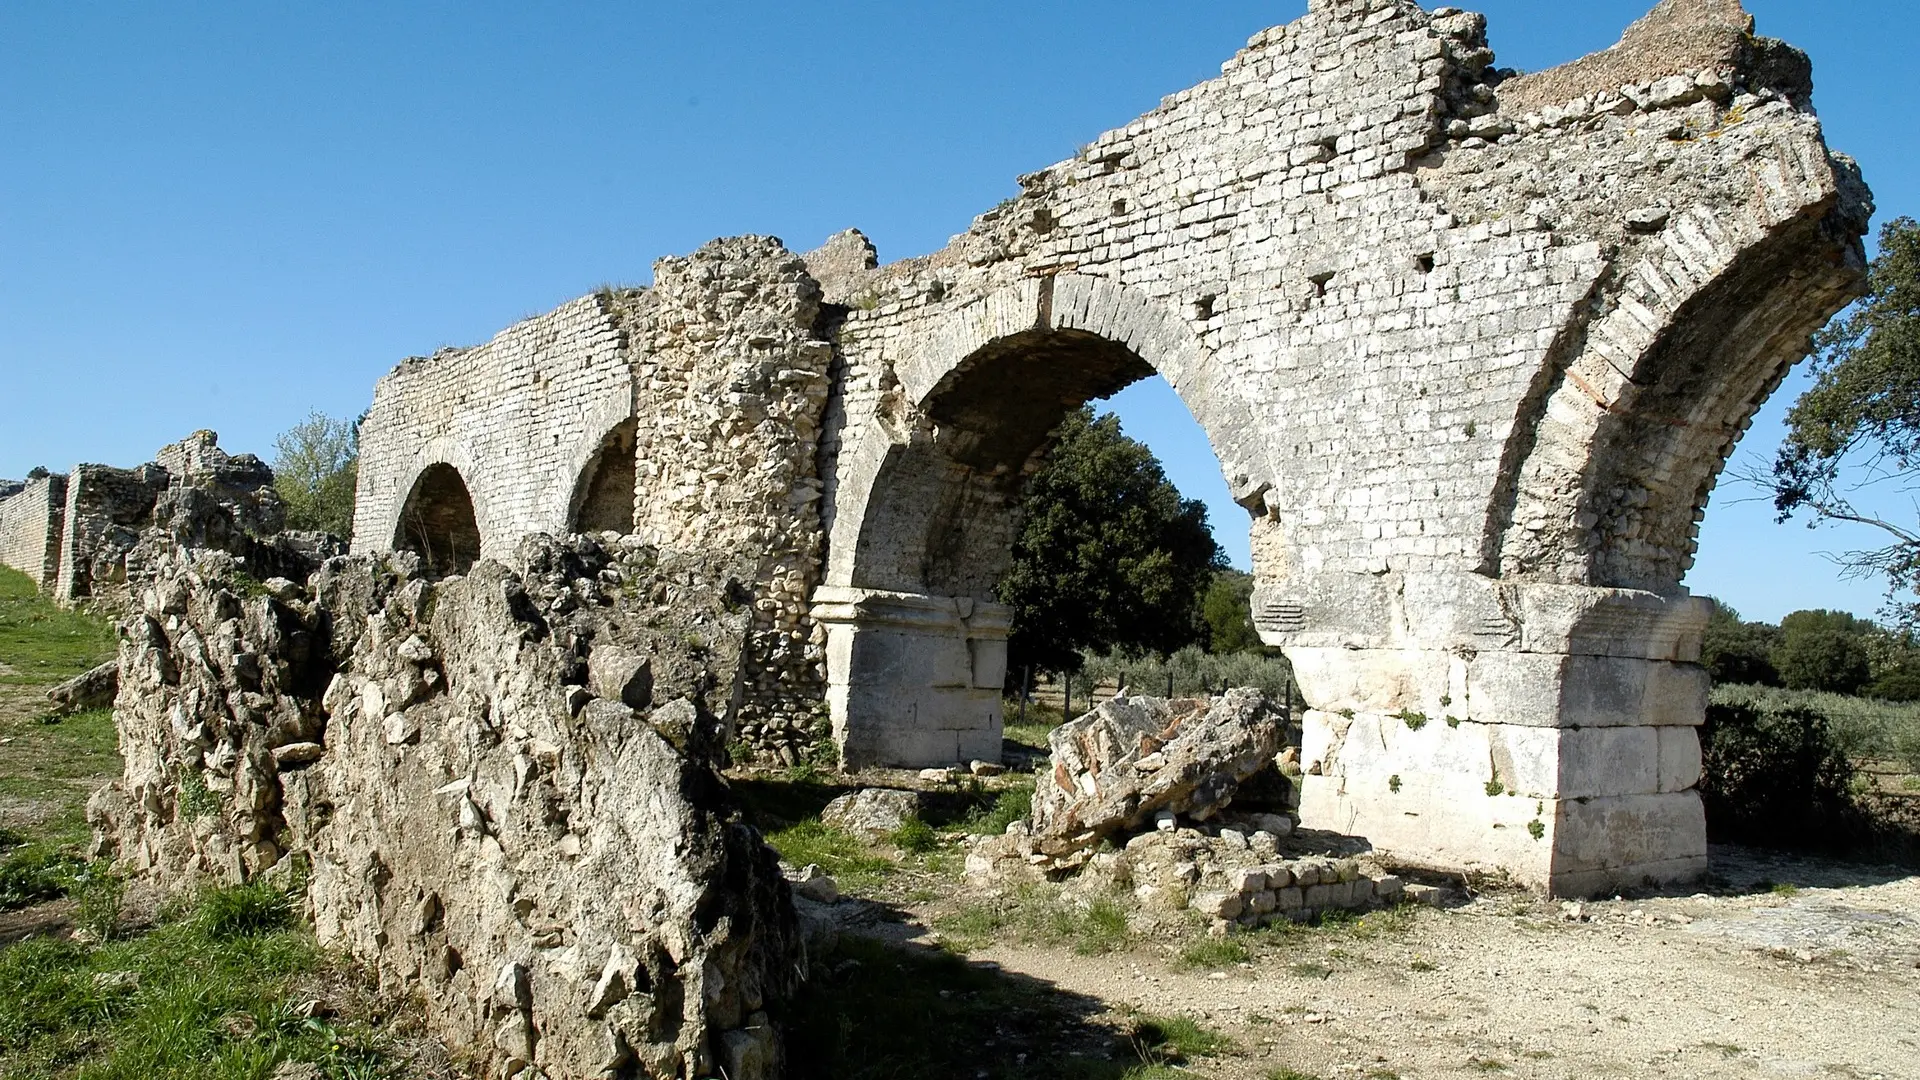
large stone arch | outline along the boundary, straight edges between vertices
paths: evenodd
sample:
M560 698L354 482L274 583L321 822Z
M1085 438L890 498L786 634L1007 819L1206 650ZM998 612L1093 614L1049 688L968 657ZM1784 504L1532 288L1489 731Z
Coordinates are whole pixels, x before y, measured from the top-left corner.
M1001 736L1000 698L1010 614L992 591L1009 562L1019 488L1044 455L1050 434L1070 409L1157 373L1168 380L1208 435L1237 499L1262 514L1273 476L1246 435L1256 430L1247 406L1192 328L1176 313L1139 290L1083 274L1028 278L985 295L934 324L891 361L889 400L848 443L854 450L839 460L825 580L815 596L814 616L829 627L829 697L836 733L849 763L933 764L997 755Z

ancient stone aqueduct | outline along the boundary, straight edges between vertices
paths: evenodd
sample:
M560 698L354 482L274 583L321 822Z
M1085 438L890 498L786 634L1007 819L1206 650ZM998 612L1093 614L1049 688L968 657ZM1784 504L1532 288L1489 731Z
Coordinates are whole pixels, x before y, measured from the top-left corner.
M1851 161L1825 148L1805 56L1754 33L1737 0L1665 0L1614 48L1536 75L1496 72L1479 15L1396 0L1314 0L1305 19L1260 33L1210 80L1038 173L939 253L883 266L856 231L800 256L768 237L732 238L657 264L651 288L604 290L507 328L486 344L407 360L378 383L363 434L355 556L413 550L428 576L522 563L526 537L612 531L661 551L742 559L746 617L731 697L716 704L735 733L775 755L803 747L824 711L849 764L936 765L999 754L1007 613L992 591L1008 560L1016 493L1066 410L1158 372L1203 426L1252 529L1258 630L1293 661L1306 702L1302 818L1418 863L1499 868L1564 894L1691 877L1706 867L1697 739L1708 681L1695 662L1709 606L1682 588L1704 505L1739 435L1821 324L1861 291L1870 196Z

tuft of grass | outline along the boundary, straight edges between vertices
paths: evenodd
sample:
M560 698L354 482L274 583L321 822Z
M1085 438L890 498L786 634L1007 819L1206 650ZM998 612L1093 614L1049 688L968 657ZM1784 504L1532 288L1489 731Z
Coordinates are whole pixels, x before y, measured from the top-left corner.
M1771 885L1768 890L1771 894L1786 897L1796 896L1801 891L1799 887L1791 883L1782 882Z
M848 832L825 824L817 819L809 819L769 834L766 839L785 861L796 867L815 864L837 879L842 886L860 887L874 884L892 874L898 868L891 860L876 854L861 840Z
M1264 1080L1320 1080L1316 1076L1290 1068L1283 1067L1270 1070L1265 1074Z
M1213 1056L1232 1051L1235 1047L1231 1039L1220 1033L1205 1027L1190 1017L1178 1014L1167 1016L1147 1014L1136 1019L1132 1027L1131 1039L1146 1064L1174 1065L1186 1063L1198 1057Z
M208 939L218 941L258 935L288 928L293 922L292 902L288 894L263 883L211 890L201 897L197 910L198 928Z
M1030 781L1001 791L991 805L978 807L960 822L960 827L975 835L997 835L1005 832L1008 825L1030 817L1033 786Z
M915 853L925 853L933 850L939 846L939 837L933 827L916 816L908 816L899 827L891 833L889 839L902 850Z
M1204 938L1194 942L1181 951L1177 959L1177 966L1188 969L1215 969L1224 968L1249 961L1251 953L1240 941L1230 938Z

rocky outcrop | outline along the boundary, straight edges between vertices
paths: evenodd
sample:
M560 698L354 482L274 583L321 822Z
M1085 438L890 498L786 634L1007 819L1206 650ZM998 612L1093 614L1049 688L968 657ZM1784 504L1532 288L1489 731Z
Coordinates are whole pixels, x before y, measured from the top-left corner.
M129 871L177 889L205 876L229 881L306 871L310 914L320 939L362 960L388 989L421 999L433 1030L497 1076L775 1076L781 1047L768 1011L790 992L804 967L788 891L773 855L737 816L716 766L725 737L714 708L739 692L741 647L750 623L743 590L725 566L664 556L632 539L615 543L534 536L506 563L482 561L463 577L427 580L413 556L330 558L307 573L254 581L231 553L177 548L155 559L122 643L118 716L127 773L89 807L99 841Z
M1235 689L1213 699L1114 698L1051 732L1052 771L1038 783L1033 801L1032 830L1042 854L1058 856L1136 832L1159 815L1205 821L1230 804L1239 783L1271 767L1284 738L1285 714L1256 689Z

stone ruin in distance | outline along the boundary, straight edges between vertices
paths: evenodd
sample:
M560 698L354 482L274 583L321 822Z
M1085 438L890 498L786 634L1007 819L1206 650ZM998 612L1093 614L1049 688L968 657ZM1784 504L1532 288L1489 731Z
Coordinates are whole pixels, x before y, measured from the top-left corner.
M657 264L651 288L603 290L512 326L482 345L407 360L379 382L363 431L353 555L244 599L225 570L185 552L145 590L145 621L123 649L120 709L130 771L94 814L123 857L156 873L266 873L290 844L313 855L315 925L426 995L435 1029L483 1046L503 1072L674 1074L720 1062L735 1079L778 1067L761 1010L792 990L793 921L767 859L715 814L700 762L718 731L779 757L803 750L823 713L848 764L928 765L999 756L1008 612L992 591L1008 562L1019 491L1065 411L1157 372L1173 386L1208 436L1252 531L1255 625L1292 660L1305 702L1301 820L1427 867L1493 869L1564 895L1688 879L1706 868L1698 737L1709 683L1696 658L1710 605L1682 588L1709 493L1747 423L1830 316L1863 291L1870 195L1852 162L1825 147L1805 55L1760 36L1736 0L1664 0L1613 48L1536 75L1496 71L1479 15L1396 0L1313 0L1304 19L1260 33L1212 79L1039 172L941 252L884 266L856 231L802 256L765 237L730 238ZM185 820L166 785L182 759L228 786L239 806L231 836Z

